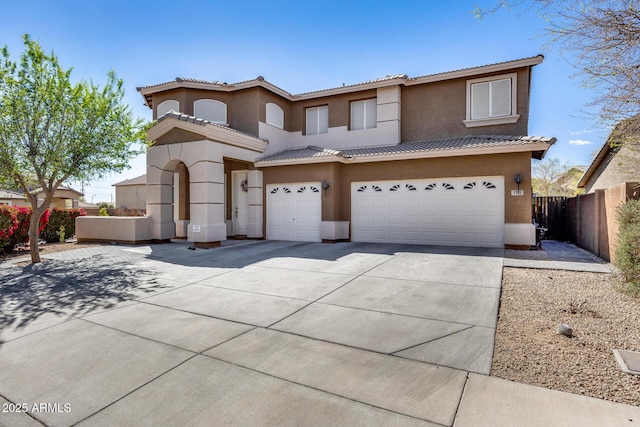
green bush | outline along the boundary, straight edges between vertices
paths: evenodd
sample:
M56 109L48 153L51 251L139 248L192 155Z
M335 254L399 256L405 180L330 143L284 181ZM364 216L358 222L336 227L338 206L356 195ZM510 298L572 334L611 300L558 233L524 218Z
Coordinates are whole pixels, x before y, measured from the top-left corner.
M101 207L99 211L99 216L110 216L106 207Z
M54 208L50 211L49 221L41 233L40 236L49 243L54 242L62 241L62 235L68 237L75 235L75 219L79 216L85 216L86 212L82 209L65 210ZM64 230L62 234L60 230Z
M640 200L630 200L626 204L620 205L617 209L617 218L619 226L618 243L615 254L615 263L622 273L626 281L634 292L640 292Z

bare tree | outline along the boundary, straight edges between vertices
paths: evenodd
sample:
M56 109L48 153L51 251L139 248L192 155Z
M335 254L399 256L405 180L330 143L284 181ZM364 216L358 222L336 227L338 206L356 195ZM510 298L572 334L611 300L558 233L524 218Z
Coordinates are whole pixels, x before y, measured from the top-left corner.
M536 163L533 168L533 176L532 180L533 192L540 196L574 196L577 192L576 185L583 171L568 162L563 162L557 158L549 158Z
M478 19L502 9L534 10L545 19L548 24L544 31L551 45L557 45L562 56L577 69L577 74L583 81L586 86L593 89L595 95L588 106L594 107L600 120L610 127L625 119L640 122L640 0L497 0L494 7L484 9L476 7L474 13ZM640 125L636 124L625 129L637 129Z

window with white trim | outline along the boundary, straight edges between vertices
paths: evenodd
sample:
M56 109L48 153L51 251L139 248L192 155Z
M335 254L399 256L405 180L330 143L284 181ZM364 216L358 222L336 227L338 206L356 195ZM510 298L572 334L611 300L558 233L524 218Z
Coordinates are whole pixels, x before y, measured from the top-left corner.
M324 134L328 132L328 106L324 106L308 108L306 110L306 135Z
M517 102L517 76L515 72L510 74L470 80L467 81L467 108L465 124L468 127L513 123L517 122L519 116L516 112Z
M367 100L351 102L351 123L350 130L359 130L376 128L377 122L377 101L375 98Z
M266 103L266 123L281 129L285 128L284 127L284 111L277 104L273 103Z
M194 116L218 124L227 124L227 108L226 104L220 101L209 99L202 99L194 102Z
M157 106L156 113L156 117L159 118L163 116L167 113L172 111L177 112L179 112L179 102L175 100L166 100L161 103Z

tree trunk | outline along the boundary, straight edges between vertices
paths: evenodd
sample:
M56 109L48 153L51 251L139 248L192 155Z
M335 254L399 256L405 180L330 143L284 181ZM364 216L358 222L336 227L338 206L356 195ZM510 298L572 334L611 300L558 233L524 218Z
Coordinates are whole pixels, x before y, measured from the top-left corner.
M29 232L28 233L29 237L29 241L31 260L33 264L41 262L39 251L39 237L38 233L39 223L40 218L44 211L45 210L39 209L33 209L30 220Z

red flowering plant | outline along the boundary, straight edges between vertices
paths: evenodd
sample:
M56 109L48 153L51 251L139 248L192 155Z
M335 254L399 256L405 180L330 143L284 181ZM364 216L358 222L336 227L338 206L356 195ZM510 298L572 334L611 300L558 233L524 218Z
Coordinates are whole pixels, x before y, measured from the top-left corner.
M0 205L0 253L2 253L7 245L7 244L14 233L18 226L18 221L15 214L15 210L8 206Z
M14 213L16 220L16 228L8 240L4 250L8 252L14 250L16 246L26 244L29 240L28 232L30 223L31 213L32 212L30 207L25 207L21 206L19 207L14 207L10 208ZM40 218L39 223L38 234L40 234L46 225L49 218L49 210L46 210L44 214Z

